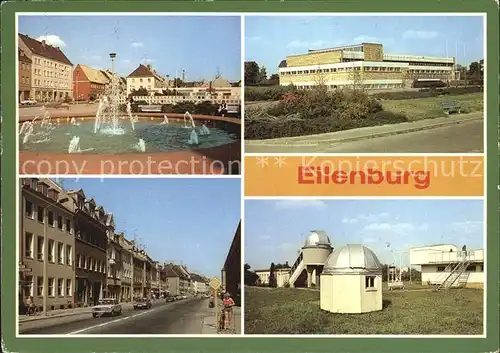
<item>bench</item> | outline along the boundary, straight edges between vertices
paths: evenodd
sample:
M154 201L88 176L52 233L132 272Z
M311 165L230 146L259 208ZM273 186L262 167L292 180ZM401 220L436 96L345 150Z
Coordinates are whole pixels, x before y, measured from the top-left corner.
M161 113L162 111L162 106L160 105L139 105L139 108L141 112L154 112Z
M461 108L460 104L456 101L445 101L441 103L441 107L442 107L444 113L447 114L456 113L460 114L461 112Z

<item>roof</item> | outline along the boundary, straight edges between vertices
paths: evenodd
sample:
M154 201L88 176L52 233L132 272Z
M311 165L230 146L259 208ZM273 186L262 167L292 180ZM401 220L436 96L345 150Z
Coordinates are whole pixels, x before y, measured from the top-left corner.
M188 279L188 278L179 267L178 265L170 264L168 264L164 269L165 274L166 272L166 277L176 277L184 279Z
M375 253L366 247L360 244L350 244L336 249L331 253L326 262L323 273L328 274L348 274L372 272L381 273L382 269L382 266Z
M44 44L41 42L35 39L23 34L19 34L19 37L32 52L37 55L56 61L72 66L74 65L71 62L60 49L60 48L52 46L48 44Z
M306 239L304 246L306 247L326 245L330 246L331 242L326 232L324 231L316 230L312 230L309 235Z
M233 251L240 251L241 247L241 219L238 224L238 226L233 238L232 242L222 269L224 270L230 265L229 262L231 256L230 256Z
M28 57L24 51L19 48L18 51L18 59L21 61L28 63L32 63L32 60Z
M286 60L282 60L278 66L279 68L283 68L287 67L287 62Z
M157 77L157 75L151 69L146 66L142 64L140 64L134 71L127 76L128 77Z
M231 87L231 83L227 80L222 77L219 77L212 81L212 87Z
M100 70L91 68L91 67L85 65L79 64L78 65L86 76L90 82L96 83L105 84L109 82L109 78Z

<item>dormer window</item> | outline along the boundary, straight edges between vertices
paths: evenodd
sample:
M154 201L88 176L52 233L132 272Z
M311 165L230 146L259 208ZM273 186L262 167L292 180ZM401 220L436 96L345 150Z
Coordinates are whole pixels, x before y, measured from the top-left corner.
M48 190L48 188L46 184L42 182L39 182L36 190L40 193L44 195L45 196L47 196Z
M37 190L38 183L38 179L34 178L30 180L30 186L33 190Z

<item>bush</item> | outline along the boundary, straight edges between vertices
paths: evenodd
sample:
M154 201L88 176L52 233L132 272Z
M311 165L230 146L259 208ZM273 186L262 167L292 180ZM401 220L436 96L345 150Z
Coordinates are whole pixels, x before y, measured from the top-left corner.
M285 93L296 92L297 90L295 86L289 85L291 86L267 86L263 87L255 86L249 86L245 87L245 100L250 101L275 101L281 99Z
M247 113L245 120L245 137L249 139L267 139L318 134L339 131L362 127L373 126L391 123L399 123L408 121L407 117L401 114L384 111L380 102L374 98L361 91L347 89L330 92L322 89L297 92L294 97L287 95L277 104L266 110L252 110Z
M469 87L460 87L438 88L423 88L417 91L405 91L383 92L378 93L371 95L374 97L379 99L390 100L400 100L411 99L426 98L435 97L443 95L458 95L481 92L482 88L478 86L471 86Z

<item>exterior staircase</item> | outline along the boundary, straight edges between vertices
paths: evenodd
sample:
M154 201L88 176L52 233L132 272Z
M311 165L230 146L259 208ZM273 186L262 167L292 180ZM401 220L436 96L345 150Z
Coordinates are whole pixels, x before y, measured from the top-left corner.
M439 284L435 291L438 291L444 289L448 289L454 285L458 281L458 285L466 286L465 285L469 277L469 273L465 272L471 261L465 256L461 261L457 262L451 263L446 267L445 272L447 275L443 282Z
M298 278L305 268L305 266L303 260L303 255L301 251L297 259L291 269L291 273L289 281L290 287L295 287L295 283Z

